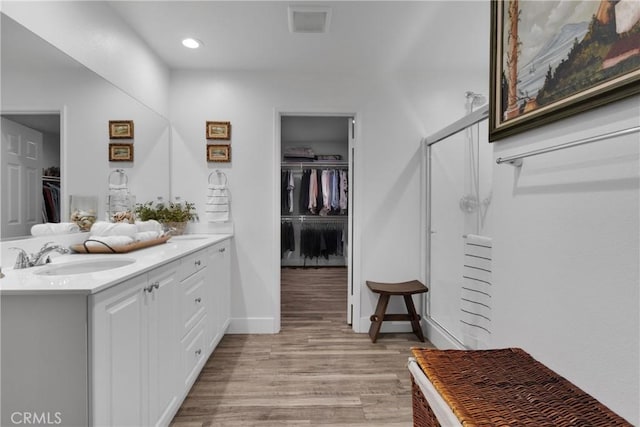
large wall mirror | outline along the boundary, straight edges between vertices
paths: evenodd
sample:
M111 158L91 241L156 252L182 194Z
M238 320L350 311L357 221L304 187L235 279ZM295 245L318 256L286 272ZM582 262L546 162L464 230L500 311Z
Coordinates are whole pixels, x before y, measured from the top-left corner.
M47 221L53 199L60 221L69 221L69 200L71 196L93 196L97 198L98 219L106 219L106 207L110 175L117 169L122 169L127 179L127 187L137 202L150 201L162 196L167 200L170 190L169 156L170 150L170 128L168 120L79 63L5 15L0 13L1 45L1 72L0 113L2 117L2 150L0 160L0 221L2 225L0 236L5 239L29 235L31 225ZM109 120L133 120L134 134L132 139L109 140ZM109 142L133 144L133 160L109 161ZM59 192L48 200L42 191L48 186ZM53 176L58 168L60 178Z

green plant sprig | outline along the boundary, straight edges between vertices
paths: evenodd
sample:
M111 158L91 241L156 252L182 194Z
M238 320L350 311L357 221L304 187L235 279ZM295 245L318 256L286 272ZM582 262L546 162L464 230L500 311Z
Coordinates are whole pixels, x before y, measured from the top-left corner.
M136 216L140 221L155 220L162 223L173 222L180 222L195 221L199 219L198 215L195 209L195 203L185 202L184 205L180 202L175 203L173 202L153 204L155 203L153 201L140 204L136 204L135 211Z

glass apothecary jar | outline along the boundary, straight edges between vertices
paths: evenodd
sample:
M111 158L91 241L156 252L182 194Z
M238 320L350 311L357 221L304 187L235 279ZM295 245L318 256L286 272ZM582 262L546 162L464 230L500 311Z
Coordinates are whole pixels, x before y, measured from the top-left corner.
M123 169L116 169L109 174L108 181L109 187L107 199L107 217L110 222L120 222L135 223L134 215L135 197L130 194L128 187L128 177Z
M92 196L70 195L70 221L78 225L81 231L89 231L92 225L96 222L97 214L98 199L96 196Z

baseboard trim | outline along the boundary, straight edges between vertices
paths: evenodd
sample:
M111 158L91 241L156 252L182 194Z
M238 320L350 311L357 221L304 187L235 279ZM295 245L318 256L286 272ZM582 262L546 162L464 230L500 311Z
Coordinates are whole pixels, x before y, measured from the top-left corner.
M437 349L458 349L463 350L466 348L462 344L438 324L428 317L422 319L421 323L424 331L426 332L426 337Z
M273 329L274 325L274 318L270 317L263 318L232 318L226 332L228 334L273 334L278 332Z

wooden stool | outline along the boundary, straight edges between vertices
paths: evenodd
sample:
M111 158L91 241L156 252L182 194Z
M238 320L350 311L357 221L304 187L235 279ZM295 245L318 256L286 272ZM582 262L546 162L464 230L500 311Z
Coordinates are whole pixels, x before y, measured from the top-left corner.
M370 318L371 324L369 331L369 336L374 344L376 341L383 321L387 320L394 321L411 321L413 331L419 339L423 342L425 341L420 324L420 317L417 313L411 295L429 291L422 283L417 280L410 281L399 283L381 283L366 281L367 285L372 292L380 294L375 312ZM408 313L406 314L386 314L386 309L391 295L402 295L404 298Z

